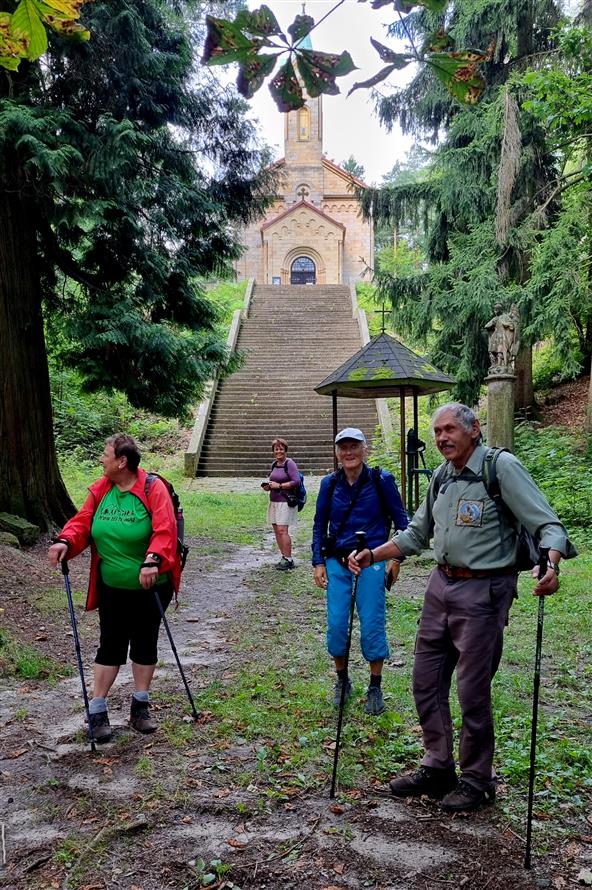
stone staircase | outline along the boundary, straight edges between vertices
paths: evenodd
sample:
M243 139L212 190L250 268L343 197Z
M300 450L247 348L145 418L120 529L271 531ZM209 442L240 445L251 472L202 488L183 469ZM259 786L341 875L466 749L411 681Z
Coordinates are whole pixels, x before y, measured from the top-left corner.
M362 347L357 321L352 318L350 291L347 286L327 285L323 286L255 286L249 316L243 321L237 347L246 357L241 369L220 383L210 417L197 471L197 476L266 476L272 458L271 441L277 435L289 442L289 455L295 459L301 471L308 474L325 474L333 469L332 399L314 392L314 387ZM339 399L338 404L338 426L359 426L370 440L378 421L375 400Z

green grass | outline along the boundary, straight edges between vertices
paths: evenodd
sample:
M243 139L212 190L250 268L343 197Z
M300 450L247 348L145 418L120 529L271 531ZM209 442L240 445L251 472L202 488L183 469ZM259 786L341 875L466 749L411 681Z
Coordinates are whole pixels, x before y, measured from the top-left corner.
M314 509L314 496L300 516L295 555L300 568L292 573L277 573L269 566L252 573L250 581L255 596L241 615L235 632L241 657L234 676L211 684L196 695L196 705L214 718L199 729L200 743L220 751L215 769L227 775L224 747L244 738L256 752L227 781L258 792L254 808L264 808L271 799L289 800L292 795L326 787L331 772L336 717L330 703L334 676L325 649L325 609L323 593L315 588L308 568L310 531ZM535 811L541 815L584 813L589 806L592 783L592 755L589 750L592 704L592 617L589 580L592 570L588 524L592 509L586 468L590 454L586 444L557 432L528 427L518 430L516 450L559 511L584 553L577 560L562 563L560 593L546 601L539 722ZM413 648L424 583L419 579L415 597L396 590L389 596L388 631L394 664L386 666L383 684L388 708L378 719L362 714L367 668L360 655L356 629L352 651L354 694L344 723L339 774L342 794L374 780L381 782L416 763L423 747L411 690ZM493 683L497 741L495 765L508 788L498 806L517 826L523 820L528 774L537 604L528 575L521 576L519 598L512 608L501 668ZM162 472L178 489L185 511L187 533L212 541L212 553L228 543L260 546L269 531L266 522L267 499L258 491L242 494L201 492L196 481L183 476L180 457L145 455L142 466ZM177 750L196 743L192 725L164 721L163 730L168 743ZM66 476L69 491L79 491L82 474L86 484L99 473L98 466ZM421 411L421 434L430 442L427 411ZM453 693L453 715L457 742L461 716Z
M254 493L209 493L198 489L196 480L183 475L181 456L161 455L145 453L142 460L142 467L160 473L172 483L179 495L184 512L186 535L207 537L213 541L234 543L239 545L260 544L268 528L266 519L268 500L258 487L257 481L253 480ZM76 505L80 506L86 495L88 486L102 474L98 463L88 462L82 464L69 460L62 463L61 470L67 489Z
M44 590L35 598L34 604L41 613L45 615L55 615L61 611L65 610L65 614L67 614L68 607L66 594L63 588L53 588ZM81 607L85 605L86 599L86 591L80 590L72 590L72 598L75 607Z
M72 675L72 669L68 666L59 664L41 653L33 647L25 644L18 643L12 639L6 630L0 628L0 677L14 677L27 680L46 680L53 684L57 679Z
M217 681L200 692L199 706L215 716L205 730L211 744L224 748L239 737L253 746L254 754L232 778L237 786L258 791L261 800L289 800L294 794L325 789L331 774L336 718L331 703L333 675L324 640L325 622L324 595L313 586L310 573L302 570L280 577L268 567L253 574L251 584L258 594L240 620L242 666L228 682ZM592 559L588 554L562 567L561 593L547 600L540 703L535 808L541 819L557 812L585 813L589 807L592 784L592 755L589 744L592 703L592 617L589 586ZM368 670L360 655L356 623L351 658L354 692L343 725L338 784L342 795L373 780L383 783L396 773L415 766L422 752L421 735L411 691L413 648L422 598L395 591L388 600L388 630L393 664L385 666L383 685L388 710L378 718L367 718L362 711ZM493 683L497 744L495 764L506 789L499 801L499 810L518 826L523 822L528 778L534 654L538 601L531 595L532 583L528 575L521 576L519 598L512 609L501 667ZM454 691L451 699L457 746L460 727L459 710ZM418 594L425 583L418 579Z

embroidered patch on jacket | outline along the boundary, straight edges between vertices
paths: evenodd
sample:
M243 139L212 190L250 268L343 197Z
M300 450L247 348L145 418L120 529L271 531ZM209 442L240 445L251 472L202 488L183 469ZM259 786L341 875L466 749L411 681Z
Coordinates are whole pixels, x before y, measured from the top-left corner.
M483 522L484 500L468 500L460 499L457 504L456 525L461 526L481 527Z

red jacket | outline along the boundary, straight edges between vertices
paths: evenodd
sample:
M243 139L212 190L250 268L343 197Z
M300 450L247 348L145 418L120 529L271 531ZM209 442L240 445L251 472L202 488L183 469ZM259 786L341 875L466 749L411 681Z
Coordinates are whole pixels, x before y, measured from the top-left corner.
M171 500L168 492L163 482L156 477L149 486L149 497L146 499L145 486L147 473L138 467L136 481L131 490L141 501L151 516L153 530L146 552L159 554L162 560L160 568L161 573L169 573L176 594L179 590L181 574L181 565L177 547L177 527ZM91 549L91 561L89 583L86 605L86 610L94 610L98 605L98 592L97 588L99 556L91 536L91 528L93 517L104 495L112 488L113 484L107 477L103 476L89 487L89 494L78 513L66 523L58 538L68 543L67 559L71 559L80 554L90 543Z

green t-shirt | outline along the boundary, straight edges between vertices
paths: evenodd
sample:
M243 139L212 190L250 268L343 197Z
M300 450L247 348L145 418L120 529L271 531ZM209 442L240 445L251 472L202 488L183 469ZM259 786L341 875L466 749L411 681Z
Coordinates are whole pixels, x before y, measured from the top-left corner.
M140 589L139 574L152 533L151 517L139 498L129 491L123 492L114 485L105 495L101 501L92 522L91 533L101 560L101 577L106 584L112 587L128 589ZM164 583L167 575L162 575L157 583Z

